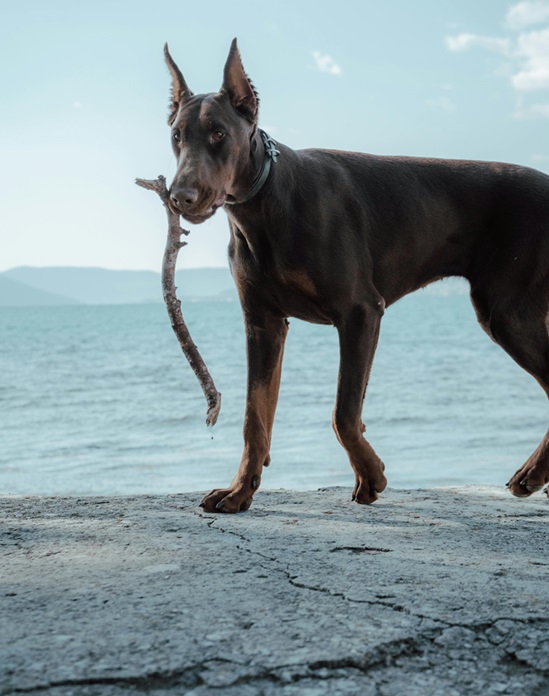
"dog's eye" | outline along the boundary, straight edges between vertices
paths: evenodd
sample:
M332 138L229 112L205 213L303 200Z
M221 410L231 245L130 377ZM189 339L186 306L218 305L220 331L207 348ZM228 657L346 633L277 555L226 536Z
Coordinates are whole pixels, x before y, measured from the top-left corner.
M181 140L181 136L179 131L178 130L174 130L172 134L173 140L179 143Z
M217 142L221 140L225 137L225 133L220 130L216 130L212 132L210 137L213 142Z

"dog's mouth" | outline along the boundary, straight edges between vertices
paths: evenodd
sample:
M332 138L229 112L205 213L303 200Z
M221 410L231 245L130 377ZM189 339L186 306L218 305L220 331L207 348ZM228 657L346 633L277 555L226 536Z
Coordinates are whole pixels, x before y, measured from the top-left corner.
M207 210L202 213L198 214L185 212L178 212L184 219L193 224L200 224L204 222L213 216L217 210L218 206L212 205Z

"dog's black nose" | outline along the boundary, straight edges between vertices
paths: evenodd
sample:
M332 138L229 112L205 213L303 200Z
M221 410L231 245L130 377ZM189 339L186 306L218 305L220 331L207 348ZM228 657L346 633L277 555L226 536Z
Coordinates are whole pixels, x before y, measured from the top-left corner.
M185 210L197 202L199 195L198 189L189 187L184 188L172 189L170 196L173 204L180 210Z

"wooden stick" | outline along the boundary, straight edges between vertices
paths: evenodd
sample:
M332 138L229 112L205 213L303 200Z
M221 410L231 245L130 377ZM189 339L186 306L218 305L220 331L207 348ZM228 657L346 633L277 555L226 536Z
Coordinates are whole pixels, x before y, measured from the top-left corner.
M187 242L181 240L181 235L188 235L190 232L181 228L178 215L172 212L168 204L169 195L167 190L165 177L161 175L155 180L136 179L135 183L143 188L154 191L159 195L165 208L168 219L168 232L162 267L162 285L163 295L172 326L181 347L204 392L208 407L206 419L206 424L211 427L216 423L221 406L221 394L217 390L213 380L196 346L191 337L182 315L181 308L181 303L176 294L175 279L175 271L178 253L181 247L185 246Z

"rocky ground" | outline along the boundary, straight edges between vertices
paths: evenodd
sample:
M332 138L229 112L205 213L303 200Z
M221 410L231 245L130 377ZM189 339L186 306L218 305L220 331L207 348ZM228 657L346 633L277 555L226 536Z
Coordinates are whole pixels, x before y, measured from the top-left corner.
M411 491L390 490L373 506L363 507L350 503L350 490L332 489L304 493L292 491L259 492L250 511L240 515L206 515L197 506L201 494L99 498L0 497L0 695L25 693L52 696L122 696L130 693L250 696L305 696L349 694L392 696L549 694L549 499L541 494L518 500L499 488L469 487Z

